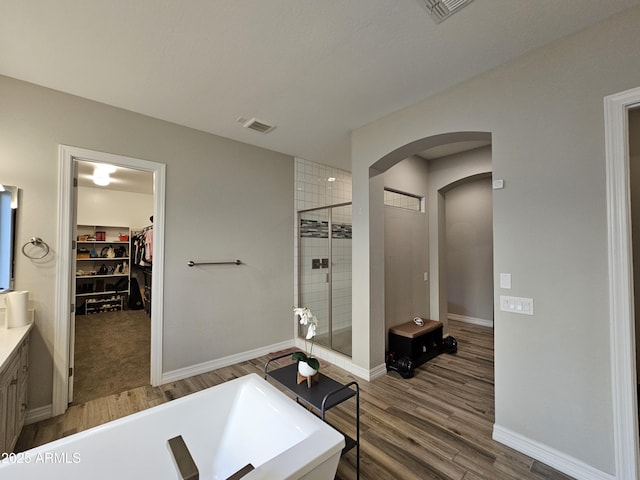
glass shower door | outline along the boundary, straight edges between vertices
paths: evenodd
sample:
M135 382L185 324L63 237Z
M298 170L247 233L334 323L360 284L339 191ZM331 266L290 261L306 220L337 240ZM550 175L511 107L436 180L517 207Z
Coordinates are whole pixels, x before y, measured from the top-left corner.
M349 356L352 354L351 303L352 244L351 234L352 230L352 208L350 204L331 208L331 216L332 234L330 243L331 257L331 273L330 277L331 293L331 307L332 349Z
M324 209L299 213L299 306L309 308L318 320L315 343L331 348L331 342L329 324L329 234L329 210ZM299 327L299 336L305 336L306 328Z
M351 213L351 203L319 208L299 212L299 277L298 281L299 297L298 305L308 307L319 320L315 339L316 343L344 354L350 356L352 351L351 322L351 233L352 226ZM303 336L306 330L300 328L299 335Z

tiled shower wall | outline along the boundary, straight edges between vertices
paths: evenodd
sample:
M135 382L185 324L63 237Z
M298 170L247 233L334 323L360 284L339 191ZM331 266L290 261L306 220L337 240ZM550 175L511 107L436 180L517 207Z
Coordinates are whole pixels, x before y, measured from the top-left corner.
M298 305L300 287L304 293L304 306L309 307L319 320L318 336L328 331L328 289L327 276L328 268L312 269L312 259L328 258L328 240L324 231L325 238L303 238L302 258L299 257L298 233L300 228L297 211L342 203L351 202L351 173L346 171L302 159L295 158L295 201L296 219L294 244L295 292L294 303ZM351 326L351 238L333 238L333 321L334 331ZM334 223L334 236L348 236L335 234L337 224L350 232L351 221L350 206L334 210L332 222ZM328 219L327 210L305 214L303 218L325 223ZM302 260L301 285L298 285L298 262ZM329 181L330 177L336 180Z
M352 188L351 173L343 170L338 169L307 160L296 158L295 163L295 182L296 190L295 195L296 211L347 202L351 202L352 198ZM328 178L335 178L335 182L328 182Z

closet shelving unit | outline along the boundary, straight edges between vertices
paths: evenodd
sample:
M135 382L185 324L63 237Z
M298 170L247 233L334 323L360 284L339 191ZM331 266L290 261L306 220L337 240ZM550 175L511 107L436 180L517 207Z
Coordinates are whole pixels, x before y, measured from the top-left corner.
M87 314L111 311L123 310L127 298L130 292L130 273L131 269L130 252L130 237L131 233L129 227L119 226L77 225L76 259L76 313L83 312ZM126 278L126 287L120 288L116 282ZM119 255L109 256L102 256L111 250ZM107 269L107 273L100 272L102 265Z

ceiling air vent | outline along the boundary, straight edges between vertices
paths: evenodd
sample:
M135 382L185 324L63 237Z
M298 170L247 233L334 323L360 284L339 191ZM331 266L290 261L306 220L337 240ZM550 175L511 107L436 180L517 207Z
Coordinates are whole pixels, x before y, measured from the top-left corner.
M243 127L265 134L273 130L276 126L270 125L255 118L252 118L242 123Z
M474 0L417 0L421 7L427 11L435 23L440 23L473 1Z

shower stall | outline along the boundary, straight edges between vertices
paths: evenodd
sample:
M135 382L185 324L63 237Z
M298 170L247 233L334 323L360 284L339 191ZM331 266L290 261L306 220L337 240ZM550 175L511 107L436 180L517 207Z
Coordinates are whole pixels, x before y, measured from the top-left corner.
M315 343L321 345L348 356L352 354L351 285L352 259L352 203L344 203L334 205L298 211L298 305L308 307L319 320ZM301 328L298 335L303 336L304 332Z

